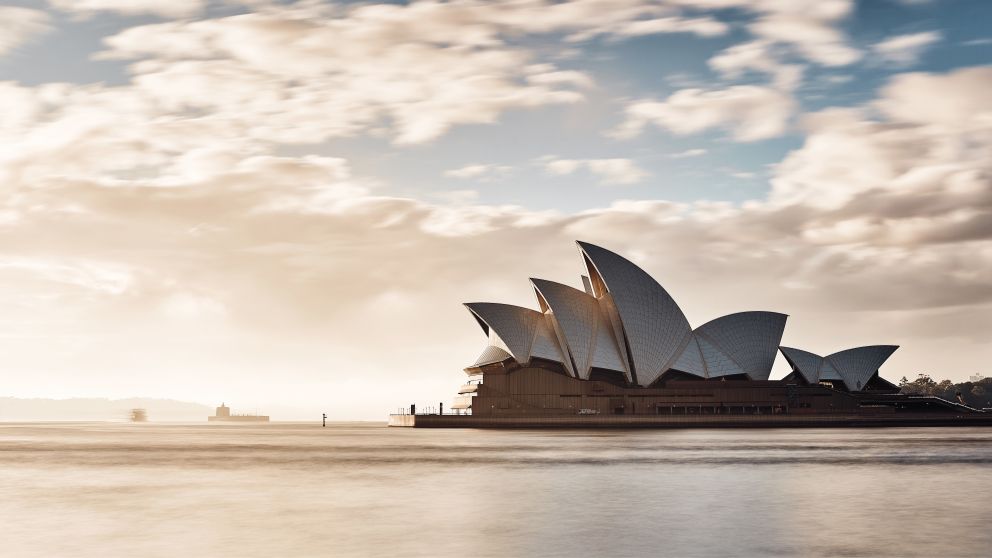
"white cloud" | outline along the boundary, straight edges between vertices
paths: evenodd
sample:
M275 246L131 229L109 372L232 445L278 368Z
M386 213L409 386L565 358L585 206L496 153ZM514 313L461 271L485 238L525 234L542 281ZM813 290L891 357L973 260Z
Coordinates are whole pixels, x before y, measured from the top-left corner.
M983 38L968 40L961 43L962 45L967 46L981 46L988 45L992 44L992 36L987 38Z
M600 36L615 39L654 33L692 32L706 37L726 33L727 25L711 17L694 15L701 9L736 7L756 17L750 28L757 38L751 45L791 49L824 64L848 63L855 57L835 25L849 13L849 1L830 0L803 7L769 0L760 2L671 0L661 3L638 0L510 1L488 2L461 0L446 3L416 2L406 5L366 5L330 6L314 3L272 4L254 13L133 27L105 40L108 48L99 57L136 60L131 67L140 94L160 104L168 113L210 111L210 120L237 124L248 138L290 143L313 143L363 133L388 133L399 145L431 141L459 124L495 123L505 111L583 101L583 91L595 85L587 74L551 66L517 40L524 35L564 34L573 42ZM775 87L786 92L797 85L802 71L800 65L762 62L732 48L713 61L718 70L731 77L747 70L771 74ZM128 3L132 10L166 9L185 14L199 8L191 1L183 3ZM117 0L86 0L71 5L80 10L125 6ZM740 131L737 138L764 137L772 131ZM781 117L766 128L780 126Z
M540 159L547 173L560 176L572 174L582 169L600 177L602 184L622 185L639 183L649 174L635 164L633 160L622 158L588 159L560 159L548 156Z
M206 6L207 0L48 0L49 4L55 8L65 12L87 15L102 11L113 12L128 16L149 14L173 18L178 18L192 16L200 14Z
M577 41L585 40L599 34L606 34L616 39L666 33L691 33L703 37L711 37L723 35L729 30L729 26L715 19L708 17L688 18L669 16L659 18L628 21L604 25L584 32L573 34L568 40Z
M733 79L739 78L746 72L751 71L763 73L773 77L773 86L784 91L792 91L798 86L803 74L803 67L795 64L782 64L775 53L771 41L757 40L739 44L728 48L709 59L708 63L710 67L719 72L725 77Z
M831 109L806 117L807 138L803 147L791 153L776 169L771 200L779 205L800 203L824 209L839 210L857 201L864 206L869 196L880 199L895 195L905 200L901 206L865 206L861 211L887 212L897 210L931 213L945 211L947 207L988 207L992 193L988 185L992 170L992 110L987 101L987 93L992 86L992 67L961 69L947 74L905 74L894 77L871 106L884 117L872 120L865 109ZM884 231L884 227L863 230ZM977 216L969 225L978 224Z
M940 41L942 37L941 33L933 31L894 36L873 45L872 52L885 61L904 66L911 65L917 61L926 48Z
M756 4L755 9L763 14L748 26L750 31L759 37L789 46L808 59L826 66L842 66L858 61L862 55L860 51L848 45L844 34L834 26L853 11L853 3L849 0L822 0L810 3L804 2L780 2L771 0Z
M555 71L552 65L549 71L535 73L528 75L525 79L530 83L540 85L570 85L579 88L587 88L593 86L593 81L586 73L575 71Z
M951 133L972 132L983 140L982 132L987 131L992 124L992 107L987 101L987 93L992 86L992 65L969 68L964 68L945 74L919 73L906 73L895 76L883 89L873 105L890 119L920 125L930 132ZM974 154L969 145L964 145L961 152ZM941 102L933 101L942 98Z
M476 2L469 1L457 3L467 13L471 13L489 23L500 25L515 32L538 33L567 32L566 41L579 42L599 36L618 38L664 33L691 33L706 37L721 35L727 32L729 26L709 17L684 17L673 3L657 2L642 0L573 0L565 2L558 2L544 0Z
M675 153L670 154L669 157L675 159L695 157L701 156L707 153L707 149L698 148L693 149L689 149L681 152Z
M512 167L503 165L487 164L471 164L455 169L448 170L443 173L445 177L461 179L495 179L505 177L508 173L512 171Z
M638 101L630 104L626 109L626 119L613 133L618 137L624 138L638 135L648 123L661 127L680 135L702 132L714 128L728 129L736 141L754 141L782 135L787 129L790 118L795 109L795 101L788 95L775 89L761 86L739 85L720 90L685 89L676 92L663 101Z
M46 32L51 29L49 16L43 12L26 8L10 6L0 6L0 56L5 55L28 41Z
M333 137L352 135L380 126L384 118L391 123L396 144L430 142L456 124L493 123L504 110L581 101L582 95L574 89L592 85L587 75L543 65L544 71L534 72L529 51L499 41L496 25L462 25L461 17L479 16L459 5L418 3L408 6L361 6L328 14L318 8L300 13L291 8L273 8L265 12L191 22L173 22L132 28L105 40L109 48L101 58L141 59L132 66L135 84L142 96L155 100L170 112L208 110L212 121L237 123L248 137L288 143L314 143Z

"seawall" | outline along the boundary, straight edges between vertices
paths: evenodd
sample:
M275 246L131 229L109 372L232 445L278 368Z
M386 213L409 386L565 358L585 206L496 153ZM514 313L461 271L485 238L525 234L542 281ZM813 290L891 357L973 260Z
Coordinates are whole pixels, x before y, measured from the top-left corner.
M992 426L992 414L965 414L959 415L944 413L901 417L892 415L872 417L851 415L807 416L796 415L784 416L767 415L749 416L638 416L609 415L542 417L478 417L470 415L390 415L388 425L392 427L436 428L765 428L910 427Z

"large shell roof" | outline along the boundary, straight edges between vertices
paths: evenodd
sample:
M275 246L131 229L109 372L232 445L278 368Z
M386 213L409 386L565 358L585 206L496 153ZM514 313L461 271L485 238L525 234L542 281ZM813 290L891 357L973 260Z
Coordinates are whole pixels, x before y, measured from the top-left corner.
M682 311L667 291L645 271L628 260L610 251L595 245L583 242L577 242L594 285L604 285L606 293L595 293L599 296L610 296L615 306L632 360L633 371L638 383L646 387L660 377L677 358L691 336L691 326Z
M797 372L809 383L816 383L822 380L841 380L850 391L861 391L871 378L898 347L893 345L875 345L848 349L823 357L810 352L788 347L781 347L781 351L793 368Z

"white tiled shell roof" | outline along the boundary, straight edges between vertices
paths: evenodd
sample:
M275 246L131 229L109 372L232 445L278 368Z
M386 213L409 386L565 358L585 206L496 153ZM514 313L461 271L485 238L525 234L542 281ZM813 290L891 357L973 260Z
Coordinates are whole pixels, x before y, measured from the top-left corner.
M779 313L760 311L747 311L728 315L712 320L694 330L694 336L706 339L734 361L750 378L757 380L768 380L785 327L787 316Z
M501 362L513 356L501 348L493 345L488 345L483 351L473 364L472 367L476 367Z
M611 326L601 310L599 301L593 296L577 289L558 283L546 280L532 278L531 282L538 296L549 308L551 317L563 339L563 347L567 352L565 358L566 364L574 362L576 376L582 379L589 379L593 367L615 370L628 374L619 353L619 349L611 331Z
M583 292L563 284L546 280L531 278L531 282L538 294L550 307L552 317L562 334L565 346L575 365L576 375L583 379L588 379L596 337L597 315L599 311L597 299Z
M859 391L864 388L868 381L880 367L894 352L899 347L890 345L876 345L849 349L832 354L826 357L827 362L833 365L840 373L849 390L854 391Z
M637 382L643 386L649 385L663 373L676 358L691 334L691 327L681 310L669 294L646 272L628 260L606 249L584 242L578 242L581 251L585 254L587 263L592 263L588 270L590 276L598 274L614 302L633 361L632 365Z
M898 347L890 345L877 345L852 348L823 357L801 350L782 346L780 350L809 383L816 383L821 380L841 380L850 391L861 391L871 378Z
M793 366L803 377L809 383L814 384L819 381L819 372L823 362L823 357L810 352L799 349L787 347L780 347L781 352Z

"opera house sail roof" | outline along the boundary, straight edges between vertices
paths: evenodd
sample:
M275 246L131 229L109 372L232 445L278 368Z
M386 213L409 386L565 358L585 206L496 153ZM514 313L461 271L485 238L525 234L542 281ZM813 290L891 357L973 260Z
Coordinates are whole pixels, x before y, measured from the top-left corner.
M793 376L811 384L822 383L842 382L845 388L850 391L860 391L865 388L881 366L898 347L890 345L878 345L848 349L823 357L810 352L788 347L781 347L782 353L793 368Z
M490 340L489 344L468 371L510 359L521 365L528 365L536 360L557 363L572 377L588 381L598 372L622 377L627 384L648 387L671 377L722 378L767 380L777 353L787 318L785 314L763 311L738 312L714 319L694 329L673 297L643 269L616 253L586 242L576 242L587 272L583 279L584 291L549 280L531 278L539 310L498 303L470 303L466 305ZM863 371L865 364L861 355L840 360L861 363L845 365ZM819 372L821 367L811 364L804 369Z

